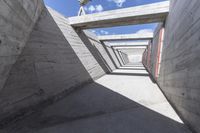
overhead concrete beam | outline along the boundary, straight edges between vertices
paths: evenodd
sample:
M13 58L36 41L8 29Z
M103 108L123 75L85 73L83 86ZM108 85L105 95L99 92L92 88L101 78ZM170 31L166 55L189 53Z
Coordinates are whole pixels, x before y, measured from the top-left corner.
M138 46L140 47L136 46L138 47L112 47L115 49L129 49L127 50L131 49L129 50L134 49L145 49L147 47L143 46Z
M134 42L130 41L132 42L106 42L107 46L109 46L113 47L111 46L116 47L123 47L130 46L128 47L141 46L148 46L149 42L148 41L142 42L136 42L138 41Z
M116 35L110 35L98 36L98 39L101 41L112 41L127 40L148 40L153 39L153 32L151 33L137 34L138 33L134 34L130 34Z
M169 1L165 1L163 2L162 2L151 4L144 5L133 7L121 9L114 10L101 12L102 13L97 13L80 16L74 17L70 17L69 19L69 23L74 27L80 28L83 29L97 28L110 27L127 25L142 24L146 23L161 22L165 20L169 12Z
M149 45L117 45L115 46L109 46L112 47L116 47L121 48L126 47L133 48L138 46L142 46L147 47Z

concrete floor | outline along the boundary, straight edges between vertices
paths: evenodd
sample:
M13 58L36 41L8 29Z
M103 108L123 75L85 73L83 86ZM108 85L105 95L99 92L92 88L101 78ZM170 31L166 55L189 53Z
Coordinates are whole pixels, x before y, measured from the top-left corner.
M62 100L20 121L10 126L2 131L0 130L3 133L190 133L190 132L177 115L165 98L159 89L156 84L152 83L145 69L141 66L124 66L110 74L104 76L97 80L93 83L82 88L74 92Z

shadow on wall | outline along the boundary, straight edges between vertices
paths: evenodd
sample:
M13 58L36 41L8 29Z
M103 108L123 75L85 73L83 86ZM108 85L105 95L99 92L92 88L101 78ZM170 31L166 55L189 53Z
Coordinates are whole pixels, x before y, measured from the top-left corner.
M106 46L106 45L102 40L101 43L107 54L111 60L111 61L117 70L119 67L119 65L118 67L116 63L113 58L113 57L110 52L112 51L109 52L108 48L109 50L109 48L112 49L110 47ZM117 60L117 59L116 58L116 60Z
M98 50L95 46L96 45L93 45L87 35L81 30L77 30L77 32L76 30L77 34L82 41L88 49L92 55L96 60L101 67L104 71L106 73L108 73L112 72L112 69L111 69L106 61ZM100 43L99 45L101 45Z
M53 105L46 108L42 109L28 117L17 123L11 125L1 130L10 133L25 133L29 132L34 133L65 133L66 131L69 133L79 133L81 130L81 133L118 133L128 133L132 132L141 133L187 133L187 130L184 125L173 120L160 114L145 107L103 86L97 83L93 83L89 85L72 93L65 98L59 101Z
M76 54L68 41L48 11L44 9L43 13L35 26L30 38L22 52L17 61L13 66L11 70L8 78L3 89L0 94L0 122L2 126L14 120L19 117L21 117L33 112L53 103L59 99L67 95L76 87L92 81L92 79L90 75L79 58ZM67 39L73 39L72 37Z

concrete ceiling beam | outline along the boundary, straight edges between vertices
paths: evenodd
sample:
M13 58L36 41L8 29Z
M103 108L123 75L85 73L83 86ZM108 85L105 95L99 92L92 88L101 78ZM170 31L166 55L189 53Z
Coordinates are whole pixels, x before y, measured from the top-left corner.
M128 40L148 40L153 39L153 32L151 33L147 33L139 34L135 33L137 34L130 34L116 35L110 35L98 36L98 39L101 41L113 41Z
M169 12L169 1L165 1L163 2L162 2L150 4L138 6L128 8L106 11L99 13L90 14L76 17L70 17L69 19L69 23L74 27L83 29L100 28L110 27L119 26L130 25L143 24L148 23L161 22L165 21L166 18Z

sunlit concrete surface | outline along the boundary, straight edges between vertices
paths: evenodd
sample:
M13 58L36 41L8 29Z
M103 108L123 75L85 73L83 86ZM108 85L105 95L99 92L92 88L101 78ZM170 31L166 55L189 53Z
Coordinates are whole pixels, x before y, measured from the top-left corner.
M112 74L105 75L93 83L86 86L74 92L62 100L50 106L31 115L17 123L10 126L2 132L17 133L81 133L134 133L191 133L184 125L180 119L161 92L156 84L152 83L152 82L148 75L142 75L141 72L147 74L146 70L135 70L135 67L128 67L124 66L117 70ZM124 70L124 68L134 69L132 70ZM121 73L125 75L115 74L115 72ZM131 74L133 75L128 75L127 73Z
M129 34L115 35L108 35L98 36L98 39L101 41L112 41L116 40L114 41L119 40L148 40L153 39L153 32L151 33L137 34Z
M146 70L137 70L137 66L136 69L133 66L131 71L131 67L129 67L129 71L127 68L127 70L122 68L114 71L112 75L107 75L96 81L98 83L112 90L113 91L118 93L142 105L159 113L176 121L182 123L181 119L178 116L175 112L162 93L156 84L152 83L151 79L149 78L148 73Z
M131 68L131 67L128 69L120 67L122 69L117 69L113 71L114 72L110 74L112 74L127 75L127 74L130 75L142 75L140 76L145 75L143 76L148 76L148 72L144 69L142 68L144 67L140 67L140 70L138 67L134 68Z
M131 47L140 46L148 46L149 42L150 41L113 41L115 42L111 41L105 41L104 43L108 46L123 47L127 46Z

